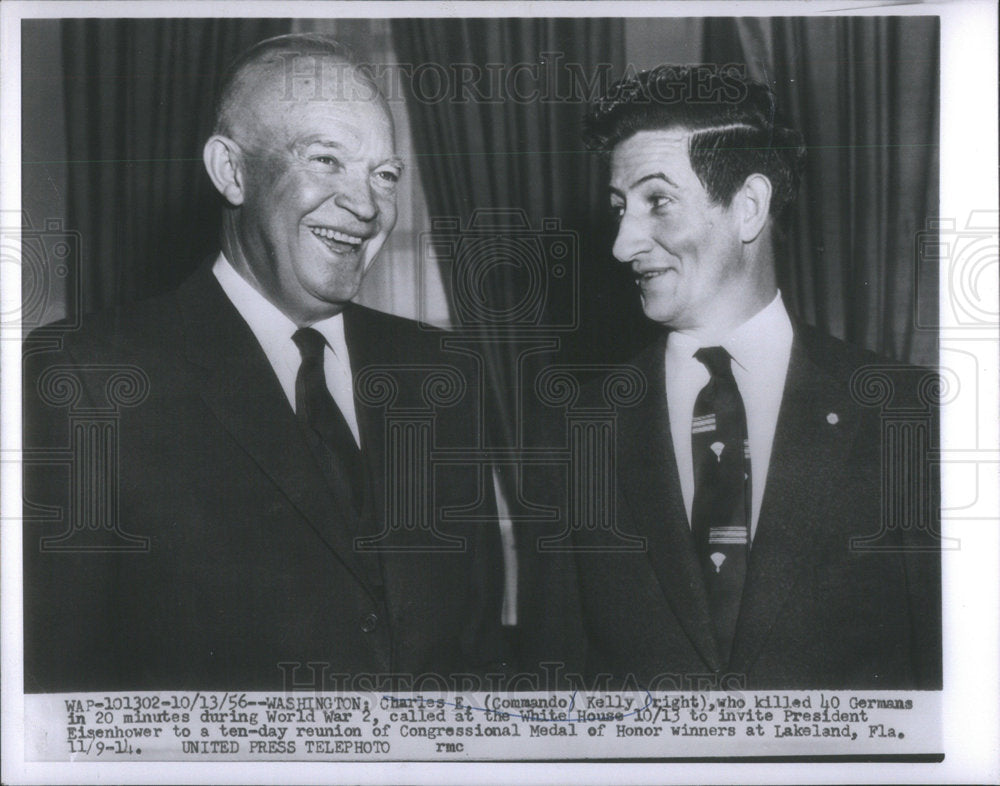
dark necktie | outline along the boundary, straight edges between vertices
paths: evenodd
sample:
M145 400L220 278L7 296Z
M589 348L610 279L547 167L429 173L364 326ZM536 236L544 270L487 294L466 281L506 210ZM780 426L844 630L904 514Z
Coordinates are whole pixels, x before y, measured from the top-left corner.
M751 477L745 409L731 367L731 357L723 347L700 348L694 355L710 372L710 380L698 395L694 408L692 428L692 445L695 486L692 514L692 529L705 579L715 636L724 664L729 661L746 573L750 540Z
M364 508L364 476L360 452L343 414L334 400L327 386L324 367L325 338L313 328L301 328L292 337L300 352L302 360L295 383L296 413L333 489L335 499L348 501L359 514Z

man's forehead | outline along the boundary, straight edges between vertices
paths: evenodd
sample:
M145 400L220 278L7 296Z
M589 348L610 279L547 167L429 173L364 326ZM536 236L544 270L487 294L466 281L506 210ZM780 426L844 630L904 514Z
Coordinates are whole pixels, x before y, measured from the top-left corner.
M245 100L258 98L287 103L335 101L377 101L381 99L377 87L352 64L331 55L318 55L278 52L266 61L246 66L238 79L240 92Z
M323 82L326 87L315 86L327 94L313 99L312 93L285 83L280 72L272 68L256 77L254 88L243 91L242 105L237 111L249 127L247 131L272 138L280 137L291 143L326 136L341 143L349 140L360 144L364 137L387 135L391 143L393 123L385 103L373 88L362 84L363 80L347 71L338 70L332 78L339 84L333 85L329 80L310 74L309 81Z
M291 150L301 152L314 149L325 149L340 155L355 155L363 151L388 156L395 155L391 123L385 118L374 114L368 119L355 113L347 117L341 117L336 114L318 112L314 110L301 117L295 112L291 112L282 119L278 132Z
M672 128L661 130L645 130L639 131L616 145L612 152L612 162L619 164L634 164L644 159L663 157L673 158L680 154L687 156L691 134L689 130Z
M313 102L354 100L371 101L380 99L379 92L375 84L354 65L343 59L330 54L318 54L289 52L280 54L269 64L268 75L273 87L278 87L284 100Z
M629 187L634 180L656 171L667 169L673 171L690 169L689 158L689 142L691 133L688 129L672 128L668 129L639 131L616 145L612 152L611 161L611 177L612 185L620 189Z

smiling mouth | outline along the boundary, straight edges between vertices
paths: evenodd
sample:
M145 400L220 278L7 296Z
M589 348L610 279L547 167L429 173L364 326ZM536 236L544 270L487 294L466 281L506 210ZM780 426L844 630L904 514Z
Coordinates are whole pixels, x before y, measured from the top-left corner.
M367 238L354 235L326 227L310 226L310 231L330 249L336 253L345 253L358 251Z
M635 272L634 275L636 285L640 285L663 275L673 269L671 268L665 268L663 269L651 270L639 272L640 271Z

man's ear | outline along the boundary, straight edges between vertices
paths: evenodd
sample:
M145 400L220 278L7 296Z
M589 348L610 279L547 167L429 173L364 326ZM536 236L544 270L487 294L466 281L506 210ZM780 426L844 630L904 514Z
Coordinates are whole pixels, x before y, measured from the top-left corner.
M220 135L213 135L206 143L203 150L203 159L206 170L216 189L233 206L242 205L245 195L245 175L242 167L243 159L238 145L230 138Z
M766 225L770 215L770 205L772 194L772 187L769 179L764 175L756 173L748 176L743 185L737 193L736 198L739 202L740 214L740 237L743 242L753 242L763 230Z

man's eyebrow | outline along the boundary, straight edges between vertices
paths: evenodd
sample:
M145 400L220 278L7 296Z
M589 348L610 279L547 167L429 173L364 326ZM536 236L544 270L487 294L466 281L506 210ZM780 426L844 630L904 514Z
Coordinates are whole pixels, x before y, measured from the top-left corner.
M385 165L393 166L402 171L405 169L405 163L401 157L394 156L387 159L382 164Z
M661 180L674 188L679 188L679 186L662 172L655 172L643 176L628 186L628 190L634 189L646 182L653 180ZM624 197L624 193L619 189L613 186L609 186L609 192L615 195Z
M322 137L309 137L299 141L296 146L304 148L313 145L335 149L343 149L344 145L340 142Z
M640 178L632 184L630 188L635 188L650 180L662 180L672 187L677 188L677 184L668 177L663 172L656 172L644 176Z

